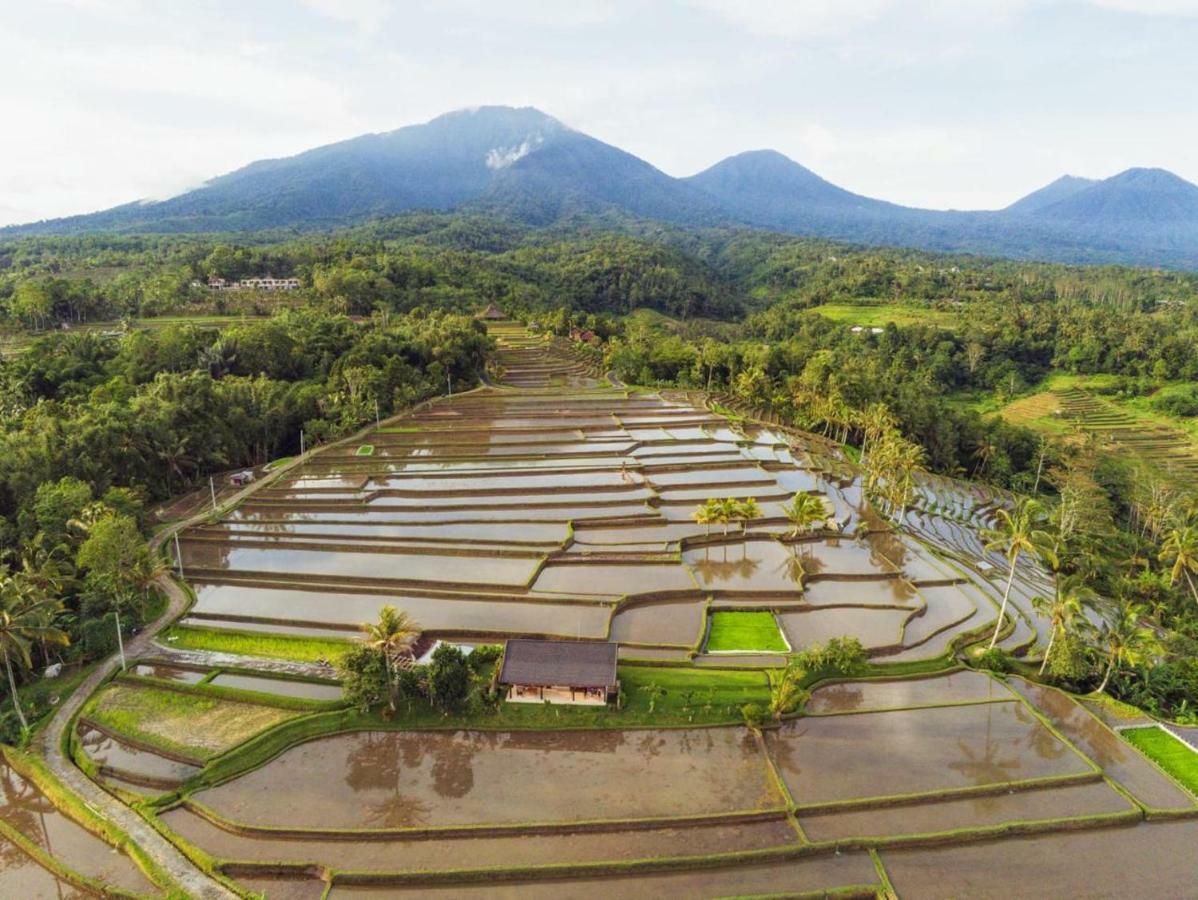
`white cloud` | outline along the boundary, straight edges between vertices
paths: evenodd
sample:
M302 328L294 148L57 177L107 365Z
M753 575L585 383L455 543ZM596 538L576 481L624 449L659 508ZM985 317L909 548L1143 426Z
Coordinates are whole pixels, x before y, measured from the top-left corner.
M764 36L809 37L823 37L845 33L879 18L895 0L747 0L687 0L690 4L714 14L751 33Z
M370 34L377 33L392 13L392 5L386 0L302 0L303 5L319 15L354 26L363 33Z

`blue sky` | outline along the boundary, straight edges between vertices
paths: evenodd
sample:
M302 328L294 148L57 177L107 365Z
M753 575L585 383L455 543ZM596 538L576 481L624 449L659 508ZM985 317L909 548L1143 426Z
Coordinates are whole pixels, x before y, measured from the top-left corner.
M285 155L368 131L385 131L466 106L490 103L533 105L588 133L635 153L673 175L689 175L737 151L774 147L847 189L897 202L939 208L996 208L1065 173L1102 178L1134 165L1161 166L1198 182L1198 0L609 0L605 2L324 0L0 0L0 94L8 128L0 147L0 224L84 212L140 198L163 198L258 158Z

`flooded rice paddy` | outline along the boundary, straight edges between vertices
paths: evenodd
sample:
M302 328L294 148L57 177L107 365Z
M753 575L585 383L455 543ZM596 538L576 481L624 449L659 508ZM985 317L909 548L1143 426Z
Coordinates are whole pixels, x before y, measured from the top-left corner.
M514 346L504 386L441 399L362 439L377 448L374 457L358 457L354 447L332 447L258 490L246 505L183 535L183 569L199 588L195 613L215 627L354 628L388 602L408 612L429 632L453 635L607 637L648 650L694 645L707 601L734 596L750 607L789 603L829 608L817 615L786 611L788 633L799 647L840 635L856 636L877 655L918 658L942 655L961 632L993 620L996 607L986 585L910 537L879 533L816 538L787 546L784 506L799 490L824 496L845 529L875 522L854 479L828 473L801 440L764 427L736 424L682 399L613 389L589 376L558 381L556 364L527 369L514 360L544 347ZM713 528L694 522L694 507L712 497L755 497L760 516L742 527ZM617 600L641 598L615 612Z
M793 797L800 807L811 804L969 788L1091 772L1090 764L1043 726L1023 704L1013 700L966 706L914 709L806 718L785 724L779 730L767 733L766 742Z
M291 749L262 768L195 797L227 819L262 826L375 829L446 825L494 824L669 817L780 807L783 803L756 739L745 729L700 729L669 731L356 733L315 740ZM311 772L327 773L327 777L311 779ZM287 790L302 782L304 791Z
M132 860L59 811L33 783L16 772L7 762L0 758L0 819L65 866L81 875L122 890L154 895L159 893ZM90 896L90 893L63 881L43 868L14 843L0 837L0 896L17 898Z

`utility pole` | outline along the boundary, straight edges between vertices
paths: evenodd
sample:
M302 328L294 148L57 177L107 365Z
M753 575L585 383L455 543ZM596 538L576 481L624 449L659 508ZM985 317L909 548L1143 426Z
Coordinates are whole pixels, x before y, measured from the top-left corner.
M374 403L376 418L376 429L381 428L380 416L379 411L379 404L376 398Z
M301 428L300 439L300 455L303 456L305 451L304 446L305 442L304 433Z
M178 531L175 531L173 537L176 555L179 579L184 581L184 570L183 563L179 541Z
M448 394L452 396L452 382L451 373L447 372L447 378Z
M217 509L217 504L214 483L214 479L211 475L209 479L210 487L210 493L213 511L215 513Z

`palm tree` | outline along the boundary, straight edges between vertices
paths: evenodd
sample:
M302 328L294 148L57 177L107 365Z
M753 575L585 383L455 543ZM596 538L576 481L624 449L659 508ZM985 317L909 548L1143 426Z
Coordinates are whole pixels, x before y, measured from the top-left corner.
M1174 526L1166 536L1159 554L1159 559L1163 562L1172 561L1171 576L1171 584L1175 585L1183 575L1194 598L1198 602L1198 592L1190 573L1198 573L1198 529L1189 524Z
M785 714L791 712L808 699L811 694L800 686L802 679L806 675L805 671L794 665L790 665L775 678L771 676L769 712L772 718L777 721Z
M1094 599L1094 594L1077 575L1056 578L1055 595L1051 600L1040 596L1033 598L1032 603L1039 612L1050 620L1050 638L1038 675L1043 676L1056 640L1068 634L1083 616L1084 607Z
M749 521L760 517L761 513L760 507L755 498L751 497L742 501L737 504L737 518L742 522L742 533L746 532Z
M393 606L388 605L381 608L378 623L364 623L361 627L367 638L367 645L383 655L388 678L389 705L393 713L396 708L396 663L401 654L411 649L420 635L419 625L406 613L399 611Z
M728 530L729 524L737 520L740 510L739 502L733 498L724 498L716 502L717 516L716 521L724 526L724 536L728 536Z
M38 591L18 578L5 573L0 578L0 650L3 656L13 703L23 730L29 727L19 703L13 667L13 661L27 669L32 669L31 645L35 641L67 645L68 639L64 633L50 624L53 616L62 606L61 600Z
M790 537L795 538L801 534L813 530L815 526L824 521L828 515L827 501L823 498L806 492L801 492L796 494L790 505L782 508L791 525Z
M1103 693L1116 667L1122 665L1135 666L1161 652L1161 646L1153 629L1140 623L1146 612L1145 606L1124 602L1104 624L1100 640L1108 656L1108 662L1103 680L1094 693Z
M694 510L692 517L696 523L705 526L705 533L707 537L710 537L711 524L718 522L717 500L709 499Z
M1043 505L1031 498L1023 498L1012 511L1004 509L998 510L999 528L987 531L988 541L985 546L986 551L996 550L1004 553L1009 560L1009 573L995 629L988 647L992 649L996 643L1004 621L1018 562L1022 554L1027 553L1052 558L1052 537L1041 527L1046 520Z

